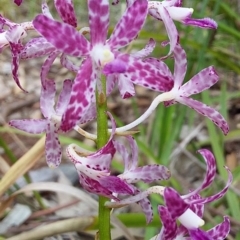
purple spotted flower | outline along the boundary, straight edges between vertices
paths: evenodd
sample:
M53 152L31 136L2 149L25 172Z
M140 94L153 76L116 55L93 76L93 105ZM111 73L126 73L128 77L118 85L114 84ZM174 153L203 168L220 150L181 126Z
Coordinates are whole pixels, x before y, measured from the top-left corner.
M111 162L114 155L116 151L115 147L113 143L113 133L107 143L107 144L97 151L93 153L87 152L82 149L76 145L72 144L67 147L67 154L69 158L74 164L78 172L79 176L79 181L83 188L90 192L100 195L105 196L112 199L117 200L116 193L121 194L133 195L133 189L126 182L119 178L115 176L111 176L110 169Z
M199 228L204 224L203 218L204 204L217 200L224 196L228 189L233 179L230 171L226 168L228 172L228 180L226 186L217 194L204 198L199 195L200 191L210 186L214 179L216 174L216 162L212 153L208 149L203 149L198 151L203 157L207 165L207 169L205 177L201 186L187 194L181 196L177 191L172 188L168 187L155 186L126 199L116 202L109 202L104 205L111 208L118 207L140 201L145 198L150 194L157 193L163 196L165 202L165 206L159 206L158 210L163 224L163 226L159 234L152 239L163 240L180 240L188 239L197 240L202 239L206 240L217 239L222 240L226 237L230 230L230 226L228 217L224 217L224 221L206 232L205 232ZM177 226L177 219L182 224Z
M146 112L141 116L133 122L123 127L117 128L116 132L123 132L133 128L145 120L155 110L159 103L164 102L165 106L169 106L178 102L187 106L191 108L210 119L210 120L220 128L225 135L229 132L229 127L226 121L220 113L213 108L208 106L205 104L191 98L190 97L191 95L199 93L209 88L217 82L219 78L213 66L208 67L204 69L197 74L187 82L182 85L187 69L187 60L185 52L179 44L177 44L174 50L174 58L175 62L173 78L174 78L174 87L168 92L163 93L156 97ZM153 58L148 60L157 66L162 62Z
M67 58L66 54L62 53L57 49L43 37L37 37L32 39L27 43L25 45L20 54L21 59L29 59L38 57L47 56L47 58L42 66L40 77L41 75L41 82L44 88L46 83L47 75L54 60L61 54L61 64L65 67L71 71L75 71L77 67ZM59 15L63 22L74 27L77 27L77 21L72 1L59 0L55 0L54 5ZM42 3L42 11L43 15L47 16L48 18L53 19L53 17L49 10L48 6L45 0Z
M164 24L170 41L170 50L167 56L169 56L173 51L177 44L179 39L179 35L173 20L179 21L184 24L204 28L216 29L217 27L217 23L213 20L209 18L197 19L190 18L193 12L193 8L186 8L182 7L182 0L165 0L160 2L158 1L150 1L148 2L149 14L155 18L159 20L163 21Z
M226 136L229 130L228 124L220 113L214 109L200 102L188 97L201 92L208 89L218 81L219 77L216 72L213 66L208 67L202 70L186 83L182 85L187 69L187 61L186 54L182 47L178 44L174 50L175 65L174 68L174 86L172 90L171 89L171 94L173 94L173 100L165 102L165 106L168 106L178 102L187 106L193 109L199 113L207 117L221 129Z
M56 92L55 83L53 80L47 80L45 90L42 86L41 94L40 103L41 110L43 115L46 118L37 120L33 119L16 120L12 120L8 123L12 126L18 129L34 134L38 134L46 132L46 144L45 142L46 160L50 167L56 167L60 164L62 152L61 154L61 148L60 143L58 137L59 127L62 115L66 108L69 101L72 84L72 80L65 80L63 84L63 88L59 96L58 101L56 105L56 110L54 110L54 100Z
M20 55L20 54L24 47L21 40L27 36L27 31L33 29L32 22L16 23L12 22L9 20L0 15L0 52L2 52L4 48L9 47L10 47L12 56L12 72L13 78L17 85L23 90L23 88L21 87L17 72L19 63Z
M88 0L90 35L91 40L90 42L80 33L71 26L53 20L43 15L38 15L33 22L35 29L53 45L62 52L72 56L81 57L86 57L79 70L74 83L69 105L63 117L61 128L63 131L67 131L76 125L87 110L92 102L96 85L101 92L101 73L109 74L114 73L127 73L127 79L131 79L134 84L138 84L153 89L157 88L166 91L171 89L173 83L172 79L167 76L150 64L126 54L122 54L117 50L126 46L135 39L144 24L147 14L147 0L138 0L133 2L127 9L122 17L117 24L108 40L106 40L109 23L109 0L98 0L100 1Z
M121 196L129 196L134 195L140 192L133 184L140 181L148 183L159 180L168 179L170 176L170 172L166 167L159 165L148 165L141 167L137 167L138 149L135 140L129 136L127 138L129 142L131 154L129 154L125 146L113 139L116 125L110 114L112 122L113 130L111 136L106 145L99 150L93 153L87 152L74 144L69 145L67 149L67 154L69 158L74 164L78 172L81 185L87 190L94 193L108 197L118 202ZM120 153L124 163L125 169L123 173L117 176L112 176L110 169L111 162L116 150ZM139 203L142 207L146 215L148 223L152 218L152 209L149 200L146 198L140 200Z
M230 230L230 222L228 217L224 217L224 221L218 225L211 229L205 232L199 228L204 225L204 221L202 220L204 208L204 204L214 201L220 198L225 194L229 187L232 181L232 176L228 169L229 175L228 182L224 188L218 193L212 196L206 198L202 198L198 193L205 188L206 188L211 184L215 177L216 171L216 163L214 157L211 152L205 149L203 149L198 151L204 158L207 165L207 172L204 180L201 186L195 190L184 196L180 196L174 189L170 188L165 188L163 194L165 206L159 206L158 208L159 212L163 225L159 235L158 234L157 240L175 239L189 239L196 240L201 239L208 240L215 239L224 240L228 234ZM179 227L175 221L178 220L181 224Z
M134 195L139 193L140 191L139 189L132 185L133 184L141 181L147 183L151 183L155 181L163 180L167 180L171 175L169 170L164 166L156 164L141 166L143 167L138 167L138 148L136 142L132 136L126 136L130 146L130 154L127 150L125 146L116 141L114 143L118 152L119 152L123 159L124 165L124 172L117 176L126 182L131 185L134 190ZM141 206L143 211L144 212L148 223L151 222L153 216L152 209L150 202L147 197L142 199L138 202Z

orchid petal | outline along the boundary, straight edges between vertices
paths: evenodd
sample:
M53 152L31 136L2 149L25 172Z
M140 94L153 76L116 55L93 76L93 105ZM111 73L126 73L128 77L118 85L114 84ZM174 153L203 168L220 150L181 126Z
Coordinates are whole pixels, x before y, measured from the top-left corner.
M117 76L113 75L108 75L107 77L106 86L107 84L106 88L106 92L107 96L109 96L113 90L117 81Z
M210 88L213 85L219 80L219 77L215 70L213 66L211 66L204 69L197 74L195 76L182 86L179 94L184 96L187 97L191 95L199 93L205 90Z
M195 213L201 218L203 217L204 209L204 204L199 203L197 204L190 204L190 209ZM197 199L201 199L201 196L198 194L194 194L196 195L193 195L189 197L189 201L193 201ZM183 196L182 196L183 198L185 197Z
M57 104L56 109L56 111L57 115L63 116L62 115L67 108L68 102L69 104L71 89L72 89L73 81L69 79L68 79L64 81L62 91L60 93Z
M84 153L81 148L74 144L72 144L68 146L66 150L67 154L70 159L74 164L78 171L84 172L84 173L90 177L90 174L92 178L97 177L94 175L100 174L104 172L105 174L109 172L111 162L112 158L111 152L105 152L105 153L101 155L97 153L96 154L88 155L87 157L83 156L80 154Z
M78 72L79 68L78 66L77 66L71 61L67 58L66 54L63 53L61 56L60 61L62 66L63 66L69 70L74 72Z
M208 234L202 230L198 228L196 229L189 229L189 233L192 240L211 240L214 239L210 237L209 234Z
M40 73L41 78L41 82L43 87L45 88L46 87L47 75L50 70L51 66L52 65L54 61L60 53L59 51L53 51L47 58L42 66L41 71L41 75Z
M184 18L182 22L186 25L190 25L202 28L217 29L217 24L214 20L210 18L196 19L188 18Z
M97 0L99 1L92 0L88 0L89 20L90 30L91 42L92 46L93 46L99 43L105 44L106 39L109 25L109 1L107 0Z
M136 58L144 58L150 55L154 49L156 45L156 41L155 43L154 39L150 38L148 44L141 50L134 53L131 53L131 57L132 56Z
M167 208L173 219L175 220L181 216L189 207L187 203L184 201L183 201L181 197L173 188L168 187L164 189L164 200Z
M18 76L18 72L20 56L19 54L21 51L23 47L21 44L10 43L11 50L12 56L12 75L14 80L20 89L24 91L25 92L26 92L22 87L20 83L19 77Z
M114 141L114 145L117 151L121 156L123 160L125 170L124 168L124 171L128 170L127 171L131 168L131 163L129 154L125 146L119 142L118 141Z
M46 2L46 0L42 0L42 6L41 4L42 12L43 14L49 18L54 19L52 15Z
M75 30L75 28L68 24L55 21L41 14L40 13L33 21L33 25L38 32L44 37L54 46L62 52L66 53L70 55L79 57L85 55L89 52L90 46L89 42L88 42L84 36Z
M170 46L169 53L164 57L162 59L166 58L170 55L171 55L175 48L179 40L179 35L175 25L171 17L168 12L168 11L161 3L157 2L152 2L153 6L151 6L148 13L157 19L159 19L163 21L166 28L167 33L170 41Z
M183 82L187 71L187 60L186 53L183 48L182 48L180 44L177 44L174 50L174 60L175 58L174 64L175 62L174 69L174 89L177 91L179 91L179 87L181 90L182 88L180 88Z
M91 103L94 96L95 85L96 83L96 75L95 71L92 67L92 63L90 58L88 58L82 65L74 81L73 85L70 99L69 104L66 111L63 116L62 122L60 127L63 131L67 131L74 127L80 120L85 111L87 111Z
M99 178L99 181L101 185L112 192L120 194L128 194L132 195L134 192L133 188L131 186L121 179L115 176L109 176L105 177Z
M217 200L224 196L232 182L233 178L233 176L229 169L226 167L225 167L228 172L228 180L225 187L218 193L209 197L205 198L197 199L193 200L189 203L194 204L198 203L203 204ZM186 201L188 201L187 198Z
M145 165L147 166L139 167L138 167L133 170L128 171L123 173L122 176L127 182L131 183L135 183L139 181L142 181L146 183L150 183L154 181L161 180L165 180L169 178L170 177L170 173L168 169L164 166L158 165Z
M116 25L110 38L108 42L109 46L112 48L116 49L121 48L127 45L133 40L134 40L141 29L144 23L147 16L148 9L147 7L148 3L147 0L136 0L138 1L134 1L134 3L129 6L122 17ZM130 26L132 27L127 27Z
M51 121L47 124L46 135L46 141L45 145L46 155L46 160L49 167L52 168L58 167L61 161L61 157L62 155L61 150L61 146L58 138L57 127L55 123Z
M77 27L77 21L72 0L54 0L55 6L58 13L61 18L64 22L73 26L73 27Z
M126 162L124 163L128 165L127 169L125 165L125 169L132 170L136 169L138 164L138 147L135 139L131 136L127 136L128 141L130 145L131 153L131 159L128 163Z
M57 49L43 37L32 38L29 42L28 41L22 50L20 55L22 59L26 59L39 57L43 56L48 55L55 50Z
M211 236L212 239L220 240L224 240L227 236L229 234L230 228L230 221L228 217L224 216L224 221L221 223L217 225L213 228L207 231L208 235Z
M163 227L160 233L160 234L157 239L175 239L175 238L177 234L177 225L175 220L173 219L172 218L167 208L163 206L158 206L158 210L162 223Z
M166 71L166 68L160 68L156 67L156 65L151 62L155 60L146 60L146 61L139 59L134 58L129 55L125 54L118 54L117 59L123 63L126 69L122 71L126 76L124 77L130 78L133 83L153 90L162 91L168 91L172 88L173 84L173 81L171 73L169 76L169 71ZM108 66L110 66L114 64L113 62L105 65L104 69L107 68L112 68ZM112 73L114 72L109 72Z
M197 152L200 153L204 159L206 163L207 167L207 169L205 177L202 183L198 188L186 195L182 196L183 199L189 198L189 197L194 195L198 193L202 190L208 187L213 181L215 177L216 173L216 161L213 154L208 150L206 149L202 149Z
M22 26L18 25L15 25L9 29L6 33L6 38L9 42L14 43L19 43L19 40L24 37L26 36L26 32Z
M153 210L150 202L148 198L147 197L143 199L138 202L142 209L144 214L145 214L147 223L148 224L152 221L153 217Z
M108 189L104 187L97 181L89 177L82 173L80 173L79 176L80 183L84 189L86 189L88 191L93 193L102 195L115 200L115 201L118 200L117 198L113 196L111 191Z
M182 5L183 0L166 0L162 1L162 4L166 7L170 7L174 6L177 7L181 7Z
M31 119L24 119L22 120L11 120L9 123L9 125L16 128L29 133L34 134L39 134L45 132L45 131L47 127L47 120L43 119L39 120Z
M118 85L121 96L124 99L129 98L135 95L135 89L133 84L132 81L123 74L119 74L118 79Z
M82 124L83 124L92 120L96 118L97 112L96 107L96 103L94 102L93 101L85 112L84 114L81 118L79 123Z
M40 108L42 113L45 118L50 119L51 117L55 112L53 107L54 107L55 102L54 100L56 92L55 82L52 80L47 80L45 85L45 89L43 86L41 90L40 103Z
M210 107L196 100L194 100L190 98L185 97L181 96L183 97L177 97L176 100L177 101L193 109L199 113L207 117L215 124L220 128L225 135L228 133L229 129L229 127L226 121L220 113L213 108Z
M177 21L184 22L185 19L190 18L194 10L192 8L188 8L182 7L170 6L172 7L167 7L167 10L169 14L172 19Z

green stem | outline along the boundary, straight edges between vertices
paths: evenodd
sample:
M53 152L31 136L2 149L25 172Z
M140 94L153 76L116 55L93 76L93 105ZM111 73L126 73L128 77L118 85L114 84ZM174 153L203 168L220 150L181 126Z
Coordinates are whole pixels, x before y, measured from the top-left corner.
M107 107L106 86L106 80L103 76L102 79L102 92L99 92L97 88L96 93L97 115L97 148L99 149L104 146L107 142L109 137L108 135L107 114ZM98 239L103 240L111 240L110 223L110 209L106 208L104 205L107 200L108 202L108 198L100 196L99 197L99 232Z

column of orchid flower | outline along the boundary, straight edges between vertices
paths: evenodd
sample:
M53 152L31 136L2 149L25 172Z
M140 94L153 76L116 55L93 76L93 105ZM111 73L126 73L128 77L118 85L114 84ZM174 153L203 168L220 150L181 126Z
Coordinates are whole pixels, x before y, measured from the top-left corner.
M126 139L130 147L130 151L116 139L115 135L120 135L138 125L150 115L161 102L167 107L176 103L180 103L190 107L210 119L227 135L228 125L222 116L214 109L189 97L209 88L218 81L218 76L213 66L207 67L194 76L191 80L182 85L187 69L187 59L185 51L180 45L179 36L173 20L177 20L187 25L205 28L216 28L217 24L209 18L197 19L191 19L192 9L182 7L182 0L166 0L161 2L144 0L126 0L126 10L116 25L108 40L107 36L109 24L109 0L88 0L89 26L77 31L77 20L74 10L74 6L72 0L54 0L55 6L62 22L54 20L49 10L47 3L42 0L42 12L32 22L14 23L0 15L0 49L10 46L12 54L12 70L13 78L18 86L23 89L18 77L19 60L44 56L48 56L42 67L40 77L42 85L40 100L40 106L44 119L36 120L31 119L17 120L11 120L9 125L33 134L46 132L46 159L49 167L57 167L61 160L61 147L58 138L58 132L66 132L72 129L83 132L78 125L97 118L97 136L84 132L84 135L96 141L98 150L92 153L86 152L75 144L67 146L67 155L76 167L82 187L88 191L99 195L100 240L106 240L111 239L110 228L110 208L118 207L135 202L140 204L149 224L153 215L151 205L148 199L148 194L159 193L165 201L165 206L159 206L159 215L163 225L159 234L153 238L160 240L189 239L224 239L230 230L229 219L225 216L223 222L206 232L199 228L204 224L203 217L204 204L221 198L227 191L232 181L232 176L228 169L229 177L227 184L219 193L203 199L198 193L213 183L216 172L216 162L211 152L205 149L198 151L206 161L207 169L205 179L200 187L186 195L181 196L177 191L169 187L155 186L143 191L132 184L141 181L146 183L169 178L171 173L165 166L157 165L148 165L138 168L138 148L133 136L127 135ZM107 96L110 95L115 85L118 85L122 99L134 96L134 84L162 93L155 98L147 111L137 120L121 128L116 128L116 123L109 112L112 127L109 131L109 138L107 127ZM154 49L155 41L151 38L145 48L133 54L125 54L119 50L127 45L137 37L144 24L148 14L164 23L169 38L168 42L162 44L171 46L168 55L159 59L148 57ZM56 89L54 80L46 78L53 62L59 55L62 66L76 73L74 81L67 79L63 82L63 86L54 110ZM111 162L116 150L122 156L124 167L124 172L117 176L111 176ZM29 30L35 29L40 35L24 44L23 40ZM172 54L174 58L174 71L173 75L163 60ZM82 64L78 66L68 59L68 55L82 58ZM90 42L85 38L84 33L90 33ZM22 0L15 0L16 5L21 5ZM116 5L119 0L113 0L112 4ZM177 225L177 219L182 225ZM106 199L112 200L106 203Z

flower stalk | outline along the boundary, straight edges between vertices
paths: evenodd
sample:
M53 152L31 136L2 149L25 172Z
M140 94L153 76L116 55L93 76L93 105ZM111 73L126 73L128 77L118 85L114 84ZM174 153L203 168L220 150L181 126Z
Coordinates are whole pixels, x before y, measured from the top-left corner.
M107 115L107 107L106 86L106 80L104 76L102 76L101 82L102 86L101 91L97 87L96 90L96 97L97 119L97 148L99 149L104 146L107 142L109 137L108 134L108 127L107 122L108 124ZM105 240L111 240L110 221L110 209L105 207L104 205L107 200L108 202L108 198L101 196L99 196L99 219L101 219L99 222L99 231L98 235L96 239Z

